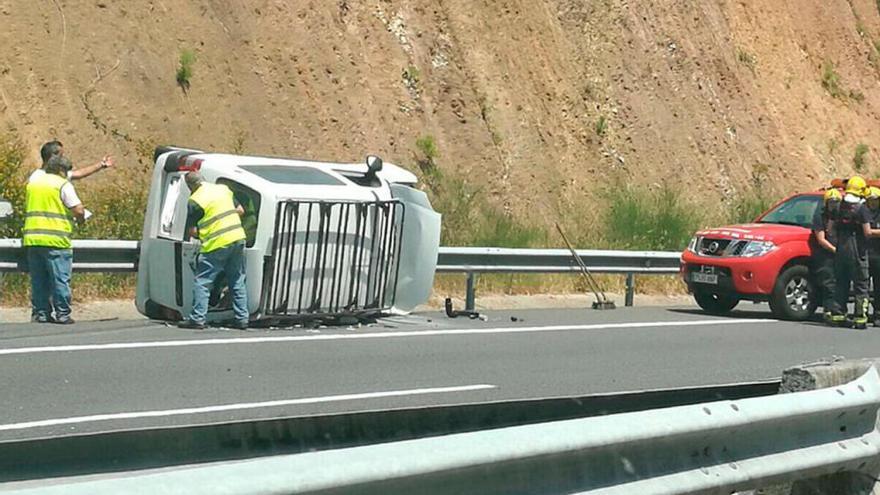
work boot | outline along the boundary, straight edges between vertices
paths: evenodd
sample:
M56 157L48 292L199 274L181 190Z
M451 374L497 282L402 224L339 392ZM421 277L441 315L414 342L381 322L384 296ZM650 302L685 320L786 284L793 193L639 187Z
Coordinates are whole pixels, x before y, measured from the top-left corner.
M196 329L200 330L208 328L205 323L198 322L191 320L185 320L177 324L178 328L189 329Z
M859 330L863 330L867 329L867 325L868 321L867 317L862 317L864 318L857 318L853 320L852 328Z
M241 330L247 330L248 328L248 322L246 321L236 321L231 323L230 327L234 329Z
M846 316L843 314L832 314L830 320L827 324L834 327L845 327L847 324Z

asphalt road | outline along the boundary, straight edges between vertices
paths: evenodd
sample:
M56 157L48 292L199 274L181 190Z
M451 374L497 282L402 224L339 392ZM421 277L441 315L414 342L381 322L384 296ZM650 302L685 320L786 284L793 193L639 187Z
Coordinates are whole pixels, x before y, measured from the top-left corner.
M765 311L738 311L731 317L712 317L690 308L631 308L612 311L575 310L505 311L490 313L488 321L447 318L437 313L395 318L368 327L247 331L220 330L188 331L144 321L81 322L71 326L4 324L0 333L0 441L96 431L424 405L587 394L728 383L778 378L785 367L836 355L851 358L880 356L880 328L863 331L826 328L817 323L774 322Z

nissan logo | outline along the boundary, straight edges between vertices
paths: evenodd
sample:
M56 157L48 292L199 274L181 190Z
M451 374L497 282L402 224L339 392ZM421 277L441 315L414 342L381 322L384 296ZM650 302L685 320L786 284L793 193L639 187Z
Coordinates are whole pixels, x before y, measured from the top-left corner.
M718 242L713 241L708 247L708 252L712 254L716 254L720 246L719 246Z

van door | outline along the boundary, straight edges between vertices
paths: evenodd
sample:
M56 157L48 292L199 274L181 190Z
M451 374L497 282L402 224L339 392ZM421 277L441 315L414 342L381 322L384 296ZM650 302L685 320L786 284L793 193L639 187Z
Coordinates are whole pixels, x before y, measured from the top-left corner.
M187 242L185 229L189 192L184 180L185 172L169 172L165 176L162 186L162 192L159 223L155 238L149 240L150 246L148 251L150 299L162 307L171 309L179 313L176 317L183 318L189 313L192 303L192 288L194 268L199 245L191 241Z

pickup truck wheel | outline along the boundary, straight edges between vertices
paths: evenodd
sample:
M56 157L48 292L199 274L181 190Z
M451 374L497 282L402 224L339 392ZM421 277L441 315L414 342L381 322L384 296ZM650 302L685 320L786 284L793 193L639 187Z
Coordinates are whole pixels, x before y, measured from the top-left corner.
M736 296L714 293L702 290L694 290L694 297L698 305L707 312L713 314L727 314L740 302Z
M815 313L817 305L816 300L816 291L811 280L809 270L805 265L795 265L784 270L777 279L774 289L769 300L771 310L775 317L788 320L805 320Z

